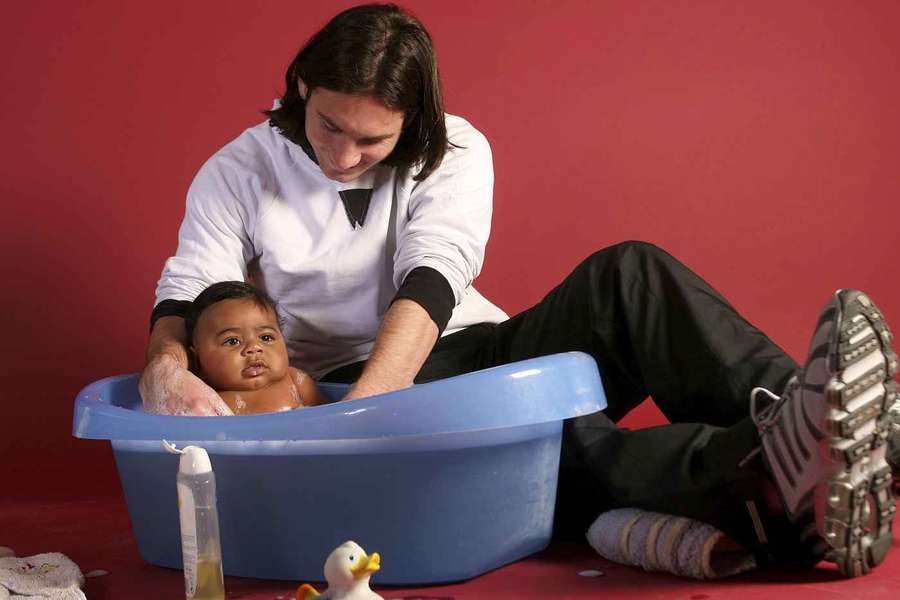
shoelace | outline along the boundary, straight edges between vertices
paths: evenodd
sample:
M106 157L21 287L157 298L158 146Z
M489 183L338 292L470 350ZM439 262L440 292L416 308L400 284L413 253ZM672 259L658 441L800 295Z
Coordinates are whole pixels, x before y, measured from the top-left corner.
M792 383L796 381L796 376L789 381L785 394L778 396L768 389L761 387L754 387L750 393L750 415L761 434L770 430L776 422L778 411L785 401ZM755 501L748 498L745 502L748 513L751 519L756 537L761 545L766 546L769 541ZM737 464L742 469L747 463L762 451L762 445L755 448ZM757 397L760 392L768 396L769 404L759 409Z
M799 378L795 375L788 382L783 393L779 396L766 388L762 387L756 387L751 390L750 395L750 416L759 429L761 434L770 430L777 420L777 416L780 408L784 403L792 394L792 390L799 386ZM757 398L759 393L763 393L767 396L770 403L760 409Z
M774 426L779 409L787 397L787 392L780 397L764 387L754 387L750 393L750 414L751 418L758 428L760 435L768 431ZM762 445L755 448L749 453L738 463L738 467L742 468L752 459L762 451ZM757 395L761 392L766 394L771 403L760 409L757 402ZM789 387L796 378L792 378L788 383Z

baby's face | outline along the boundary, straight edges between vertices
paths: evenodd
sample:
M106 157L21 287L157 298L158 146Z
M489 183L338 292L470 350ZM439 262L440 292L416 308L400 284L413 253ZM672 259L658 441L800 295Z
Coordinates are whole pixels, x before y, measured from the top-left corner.
M260 306L251 299L229 299L214 304L203 311L198 320L193 334L193 347L201 373L206 382L217 391L248 391L260 389L285 377L289 366L286 346L273 310Z

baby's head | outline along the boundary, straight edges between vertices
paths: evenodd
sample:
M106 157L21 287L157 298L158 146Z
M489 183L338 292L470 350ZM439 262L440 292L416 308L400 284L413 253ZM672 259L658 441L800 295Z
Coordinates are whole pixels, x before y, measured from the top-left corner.
M274 301L262 291L244 282L229 281L214 284L205 289L192 303L185 317L185 324L188 342L196 362L198 374L216 391L249 391L263 388L284 378L287 374L289 365L286 346L278 322Z

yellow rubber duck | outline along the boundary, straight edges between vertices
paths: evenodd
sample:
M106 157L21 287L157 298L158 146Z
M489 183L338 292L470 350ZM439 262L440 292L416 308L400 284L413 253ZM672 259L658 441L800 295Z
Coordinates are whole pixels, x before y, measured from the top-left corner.
M353 541L347 541L331 552L324 565L324 575L329 587L323 592L319 594L310 584L303 584L297 589L296 600L383 600L382 596L378 595L369 588L369 580L372 574L380 569L380 557L377 551L368 556L363 549Z

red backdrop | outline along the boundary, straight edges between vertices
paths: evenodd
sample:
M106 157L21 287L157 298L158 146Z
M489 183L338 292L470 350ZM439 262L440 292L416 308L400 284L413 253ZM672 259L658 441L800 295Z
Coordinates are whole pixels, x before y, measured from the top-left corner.
M900 323L900 281L894 265L900 251L895 206L900 180L900 3L888 1L616 2L557 0L488 3L467 0L407 4L429 26L438 48L449 110L469 118L493 143L496 177L494 230L479 288L510 313L529 307L585 256L603 245L635 238L657 242L701 273L795 357L801 356L819 307L836 286L868 289L895 322ZM305 38L348 2L321 1L63 2L44 0L6 5L0 29L0 105L3 279L2 310L3 390L0 402L0 494L17 497L66 496L113 490L117 484L107 444L70 439L72 400L81 387L99 377L140 370L154 288L164 259L174 251L187 185L209 154L252 124L281 90L284 68ZM630 422L650 423L655 415L645 410Z

